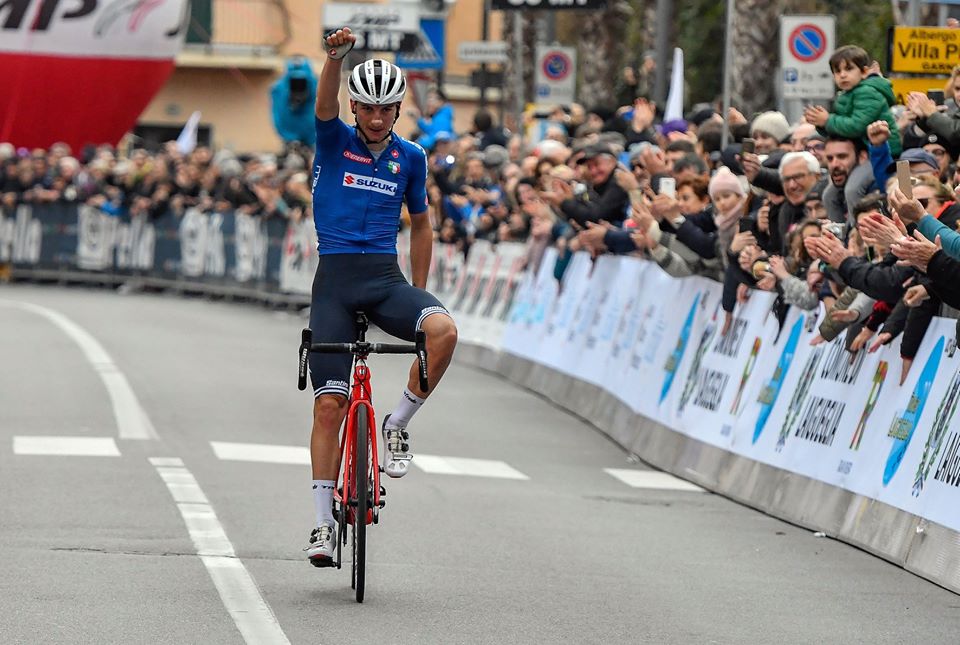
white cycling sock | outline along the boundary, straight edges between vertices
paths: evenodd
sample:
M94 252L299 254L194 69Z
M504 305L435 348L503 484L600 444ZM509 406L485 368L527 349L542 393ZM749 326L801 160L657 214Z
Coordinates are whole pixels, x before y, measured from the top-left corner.
M410 392L408 388L404 388L403 395L387 421L385 426L393 428L406 428L410 420L415 413L423 404L425 399L419 397Z
M336 485L336 481L332 480L313 480L312 486L313 490L313 495L317 520L317 527L324 523L330 524L334 522L334 518L332 509L333 495Z

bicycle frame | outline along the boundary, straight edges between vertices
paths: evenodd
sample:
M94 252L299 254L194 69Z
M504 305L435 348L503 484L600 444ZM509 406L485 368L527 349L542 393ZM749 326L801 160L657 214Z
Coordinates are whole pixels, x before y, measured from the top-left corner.
M355 362L351 390L350 403L341 440L341 468L343 497L348 501L357 497L357 482L353 482L353 451L356 444L355 435L356 431L367 431L371 455L370 464L373 474L371 508L372 514L366 518L366 523L370 525L380 508L380 474L378 445L370 378L370 372L365 362L365 358L358 357ZM356 411L361 406L367 407L367 429L356 429ZM340 504L344 501L339 499L336 493L335 498Z

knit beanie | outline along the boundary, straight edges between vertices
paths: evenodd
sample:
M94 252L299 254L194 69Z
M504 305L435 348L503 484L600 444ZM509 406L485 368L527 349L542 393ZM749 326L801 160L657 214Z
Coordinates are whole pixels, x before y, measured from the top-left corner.
M779 142L785 141L790 132L790 126L785 116L781 113L777 111L769 111L759 114L753 121L750 128L751 134L758 130L766 133L772 136Z
M726 167L721 167L714 175L709 182L708 189L709 196L713 198L722 191L727 191L732 192L742 197L746 197L746 192L744 187L739 178L735 175Z

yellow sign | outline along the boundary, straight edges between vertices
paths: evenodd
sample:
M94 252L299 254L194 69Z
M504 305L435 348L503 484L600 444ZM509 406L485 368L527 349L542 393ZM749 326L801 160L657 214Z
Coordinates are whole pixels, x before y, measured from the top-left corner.
M936 90L943 91L948 79L941 77L925 77L921 78L890 78L897 104L901 105L905 105L907 95L912 92L920 92L925 94L930 90Z
M893 28L891 51L890 71L895 72L938 74L949 74L955 66L960 65L960 29L913 27L902 26Z

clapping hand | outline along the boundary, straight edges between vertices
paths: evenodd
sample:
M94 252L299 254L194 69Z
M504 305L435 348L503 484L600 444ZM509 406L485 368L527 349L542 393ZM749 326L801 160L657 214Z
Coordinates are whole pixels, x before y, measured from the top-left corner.
M810 237L804 240L805 247L812 256L826 262L835 269L838 269L844 260L851 256L850 252L830 231L825 231L824 234L818 237Z
M926 273L930 259L942 248L941 240L938 234L932 243L919 232L915 230L913 238L905 237L891 247L891 251L900 259L898 265L910 265L925 273Z
M906 101L907 107L910 111L919 116L929 117L938 111L938 107L936 103L925 94L921 92L911 92L907 97Z
M871 245L890 246L907 236L906 227L897 215L890 219L878 214L872 214L861 219L858 226L860 234L864 241Z
M805 121L818 127L824 127L829 119L829 112L822 106L816 105L818 106L807 106L804 110L804 117Z

